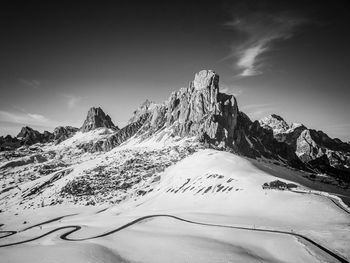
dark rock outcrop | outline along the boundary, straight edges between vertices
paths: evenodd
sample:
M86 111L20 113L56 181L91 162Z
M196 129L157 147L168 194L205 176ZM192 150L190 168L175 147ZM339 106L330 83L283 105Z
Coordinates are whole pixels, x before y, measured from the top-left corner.
M73 136L79 129L71 126L59 126L54 129L53 136L54 136L53 139L55 142L57 144Z
M97 108L93 107L89 109L87 116L80 130L83 132L87 132L95 129L103 127L112 129L116 130L120 130L117 126L115 126L111 119L109 115L106 115L100 107Z
M13 150L21 146L21 142L18 138L8 135L4 137L2 135L0 138L0 151L8 151Z
M44 131L44 133L40 133L40 132L31 128L27 126L23 127L17 137L21 142L22 145L31 145L37 143L44 143L52 141L53 137L53 134L47 131Z
M23 142L25 144L30 145L39 142L41 142L42 138L42 134L39 132L27 126L25 127L23 127L17 136L17 138Z
M29 146L38 143L44 143L51 142L53 139L53 134L47 131L45 131L42 133L27 126L24 126L16 137L12 137L9 135L0 138L0 149L1 151L8 150L13 150L25 145Z

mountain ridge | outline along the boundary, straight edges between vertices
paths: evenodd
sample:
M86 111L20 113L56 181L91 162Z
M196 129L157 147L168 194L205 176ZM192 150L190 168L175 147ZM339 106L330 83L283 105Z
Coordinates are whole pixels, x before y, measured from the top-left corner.
M93 107L89 109L87 116L80 130L69 126L63 127L57 127L53 133L46 132L42 134L28 127L24 127L16 138L8 137L0 137L1 150L39 143L53 142L57 144L73 136L79 131L84 133L101 128L107 129L104 136L88 143L81 144L79 148L87 152L109 151L133 137L141 142L153 136L158 136L158 140L165 136L172 137L192 137L207 146L229 151L253 158L271 158L296 168L306 170L314 170L318 172L328 172L335 176L339 173L350 174L350 146L338 139L331 139L323 132L310 129L301 124L289 124L279 115L273 114L258 121L253 121L239 109L237 100L235 96L221 92L219 86L219 76L214 70L203 70L195 74L194 80L190 82L189 86L172 92L168 100L159 104L146 100L133 114L126 126L120 129L112 121L109 115L105 113L100 107Z

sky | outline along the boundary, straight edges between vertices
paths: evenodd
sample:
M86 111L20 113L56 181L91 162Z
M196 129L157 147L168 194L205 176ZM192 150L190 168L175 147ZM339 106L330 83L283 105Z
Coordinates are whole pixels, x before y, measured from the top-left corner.
M27 125L41 131L50 130L59 125L81 127L90 106L100 106L120 128L125 126L133 111L146 99L159 103L167 100L171 92L187 86L197 72L203 69L212 69L220 75L220 90L237 96L239 108L254 120L273 113L282 116L288 123L295 122L302 123L310 128L324 131L330 136L350 142L350 30L349 1L260 1L178 1L174 2L144 1L115 1L108 4L97 1L88 3L38 2L25 4L14 1L5 1L0 11L0 95L0 135L16 135L22 126Z

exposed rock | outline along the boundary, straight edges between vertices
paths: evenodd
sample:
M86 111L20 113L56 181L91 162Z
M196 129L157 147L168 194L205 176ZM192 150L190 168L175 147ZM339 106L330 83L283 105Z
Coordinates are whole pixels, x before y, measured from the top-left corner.
M212 82L214 82L213 84L218 87L219 77L214 71L210 70L203 70L195 74L195 78L193 82L193 85L197 90L204 89L211 85Z
M220 144L224 147L234 147L235 128L237 123L238 109L237 103L234 96L225 94L219 92L219 76L214 72L210 70L208 71L204 70L195 75L195 79L188 88L183 88L176 92L172 93L170 99L165 103L166 113L165 118L166 126L173 129L174 135L185 136L197 136L200 140L209 142L216 145Z
M54 136L52 135L54 134L47 131L44 131L42 135L42 142L48 142L52 141Z
M86 132L102 127L109 128L111 129L118 130L120 129L116 126L115 126L111 119L109 115L106 115L100 107L97 108L93 107L89 109L86 119L84 122L82 128L81 126L81 130L82 132Z
M259 121L260 125L265 128L270 128L272 129L274 134L278 133L282 133L287 131L290 127L289 126L282 117L281 117L277 115L273 114L260 120Z
M145 122L149 116L149 113L145 113L145 114L139 117L137 121L129 124L120 130L108 137L104 139L99 140L95 142L89 142L91 143L81 145L80 148L86 152L87 152L109 151L124 142L136 134Z
M31 145L37 143L46 143L52 141L53 137L53 134L47 131L44 131L44 133L42 133L27 126L26 126L21 129L20 133L16 137L19 142L19 145L18 144L17 142L15 144L19 146L20 145ZM12 142L17 141L15 140L8 137L8 141L12 139Z
M72 136L71 132L75 129L74 133L77 129L68 126L64 128L64 127L59 127L55 129L54 133L52 133L45 131L41 133L27 126L23 127L17 136L12 138L10 135L0 138L0 151L9 150L13 150L18 148L24 145L29 146L38 143L46 143L51 142L54 140L59 142L63 140L61 136ZM64 133L63 129L67 129Z
M8 151L13 150L21 146L21 142L18 138L8 135L4 137L2 135L0 138L0 151Z
M55 128L53 133L54 137L55 138L53 138L56 144L57 144L73 136L79 129L74 127L68 126L62 127L64 126L60 126Z
M324 172L336 176L340 176L347 173L348 179L346 180L350 180L350 169L348 168L350 163L350 148L348 144L336 138L332 139L326 134L321 131L318 131L306 128L304 125L298 124L287 125L283 124L283 129L280 129L280 119L275 118L276 115L272 115L259 121L268 129L273 130L274 136L277 141L287 143L293 150L302 162L306 164L314 170L318 172Z
M17 136L18 139L22 141L22 144L29 145L31 145L40 142L49 142L53 137L51 132L46 131L42 134L39 132L27 126L25 127L23 127L20 132Z
M128 124L130 124L138 121L144 114L148 113L153 110L156 106L156 104L155 103L148 100L145 101L145 102L141 104L139 108L133 112L133 115L128 122Z
M277 159L286 163L294 167L301 169L305 168L303 164L296 155L292 148L288 144L275 140L272 129L266 129L260 126L260 123L257 121L252 122L247 115L242 112L240 112L238 120L237 143L239 147L239 153L253 158L258 157L262 157Z

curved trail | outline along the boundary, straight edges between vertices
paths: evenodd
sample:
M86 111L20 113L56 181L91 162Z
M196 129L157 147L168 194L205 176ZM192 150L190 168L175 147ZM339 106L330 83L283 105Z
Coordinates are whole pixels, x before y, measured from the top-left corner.
M329 198L335 205L347 213L350 214L350 211L346 209L340 204L338 202L331 198Z
M291 232L285 231L264 229L254 228L235 226L216 224L198 222L181 218L177 216L165 214L155 214L141 217L130 222L120 227L110 231L95 236L84 238L69 238L69 234L70 235L80 230L81 226L77 225L73 225L63 226L52 230L39 236L29 239L17 242L1 245L0 247L7 247L30 242L41 238L49 235L57 231L64 229L71 229L66 232L59 237L62 239L68 241L82 241L94 239L107 236L113 234L129 227L140 222L151 218L164 217L170 218L184 222L192 224L200 225L205 226L225 228L234 229L245 230L261 232L275 233L289 235L297 237L303 239L317 247L339 261L345 263L350 263L346 259L327 248L307 237L303 235ZM3 232L11 232L9 231L0 231Z
M303 194L311 194L319 196L326 198L336 205L339 208L348 214L350 214L350 211L338 202L336 199L329 196L323 195L318 193L312 192L305 192L296 190L292 190L292 192Z
M30 226L18 231L0 231L0 233L8 233L3 236L0 236L0 239L13 235L17 233L23 232L27 230L31 229L35 227L40 226L51 223L57 221L58 221L66 217L77 215L79 214L69 214L69 215L57 217L58 218L51 219L37 224Z

